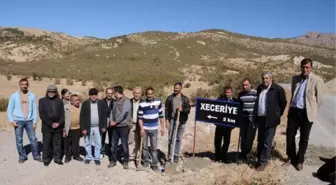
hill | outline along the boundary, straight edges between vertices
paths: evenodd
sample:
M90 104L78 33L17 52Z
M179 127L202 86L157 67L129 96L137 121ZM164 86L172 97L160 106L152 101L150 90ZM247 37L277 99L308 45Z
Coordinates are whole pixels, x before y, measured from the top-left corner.
M75 79L81 81L94 80L98 86L106 86L110 84L120 84L130 89L137 85L163 87L178 81L189 83L200 81L206 82L216 90L224 85L231 85L237 88L241 87L238 80L244 77L249 77L258 83L262 71L267 70L273 71L278 82L289 82L290 76L298 72L298 64L303 57L313 58L316 72L326 80L334 79L335 75L335 49L326 44L314 45L301 43L300 39L273 39L242 35L224 30L211 29L198 32L182 33L154 31L130 34L108 39L100 39L89 37L79 38L60 33L18 28L2 28L0 32L1 38L0 57L4 60L0 60L0 73L8 75L18 75ZM198 89L199 93L211 95L213 93ZM23 52L23 48L29 48L29 52ZM23 61L28 61L19 63L14 61Z

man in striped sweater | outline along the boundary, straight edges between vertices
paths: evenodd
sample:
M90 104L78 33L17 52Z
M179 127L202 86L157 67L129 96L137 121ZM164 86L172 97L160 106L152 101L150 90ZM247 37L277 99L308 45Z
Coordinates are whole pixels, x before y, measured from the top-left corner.
M148 139L149 137L151 147L150 148L150 152L152 157L152 161L151 168L156 172L160 172L158 166L157 142L158 140L158 130L160 127L161 137L164 133L165 124L162 103L160 100L154 98L154 89L150 87L146 89L146 100L141 101L139 105L138 112L138 118L140 129L140 134L143 139L143 167L146 168L149 166L149 154ZM160 126L158 125L160 120Z
M251 88L251 83L249 79L244 79L242 82L243 91L239 93L238 98L242 105L243 110L242 115L242 119L240 123L240 128L241 146L241 150L242 152L241 157L243 160L247 160L251 151L256 132L256 128L257 128L254 122L253 121L253 113L255 102L257 98L257 92L256 90Z

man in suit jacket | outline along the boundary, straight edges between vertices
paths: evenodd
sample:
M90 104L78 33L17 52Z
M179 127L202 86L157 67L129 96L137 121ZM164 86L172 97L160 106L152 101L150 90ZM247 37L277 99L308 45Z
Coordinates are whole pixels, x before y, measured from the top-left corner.
M292 94L289 112L288 115L288 119L286 137L287 151L288 159L285 163L285 165L293 164L298 171L303 169L304 156L308 145L309 135L318 110L322 102L323 90L323 80L319 77L311 72L313 65L313 61L310 59L303 59L301 62L301 74L297 75L292 78L292 86L291 90ZM296 152L295 136L298 129L300 129L300 136L299 149L297 154Z
M107 123L107 112L105 104L100 100L98 98L98 91L95 87L89 90L89 99L83 102L80 113L80 127L81 131L84 136L85 148L86 151L85 164L89 164L92 159L91 144L93 140L94 146L94 160L96 165L100 165L100 160L101 138L101 133L104 133L106 131Z
M101 159L105 154L109 155L111 146L112 138L112 131L113 127L110 127L109 124L109 118L111 111L113 107L113 104L115 100L113 98L113 88L111 87L107 87L105 91L105 95L106 97L101 101L105 104L107 111L106 116L107 114L107 124L106 122L107 128L107 132L102 133L101 139L102 137L101 144ZM108 143L109 141L107 152L106 149L105 143L106 137L106 133L108 133Z
M253 119L258 125L258 140L257 155L258 161L256 165L256 171L263 171L267 165L271 152L272 148L272 144L276 131L276 127L280 124L282 116L286 106L287 102L284 89L277 84L273 82L272 77L272 73L268 72L264 72L262 75L263 84L259 85L257 88L257 99L255 105Z

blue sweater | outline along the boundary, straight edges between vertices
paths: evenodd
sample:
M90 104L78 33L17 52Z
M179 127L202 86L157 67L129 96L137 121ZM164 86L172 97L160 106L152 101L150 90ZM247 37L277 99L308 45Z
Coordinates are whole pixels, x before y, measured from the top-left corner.
M138 119L143 121L143 125L145 130L153 130L158 129L159 125L159 118L164 118L164 115L161 101L157 99L155 99L152 101L144 100L140 102L138 112Z
M35 124L37 123L37 113L36 98L34 94L29 91L28 94L28 111L27 118L24 118L24 117L21 106L20 97L20 92L18 91L11 95L8 103L7 112L8 120L11 124L14 121L32 121L34 125Z

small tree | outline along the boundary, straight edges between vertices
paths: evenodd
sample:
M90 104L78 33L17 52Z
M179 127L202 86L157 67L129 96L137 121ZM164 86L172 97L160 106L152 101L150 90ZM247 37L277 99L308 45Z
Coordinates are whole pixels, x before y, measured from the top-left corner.
M55 83L56 85L61 83L60 80L61 79L55 79Z
M32 74L34 82L36 79L37 81L38 75L38 74L34 72Z
M6 112L7 111L7 107L8 105L9 99L5 98L1 98L0 101L0 112Z
M81 84L82 86L86 86L87 84L86 80L83 80Z
M189 88L191 86L191 82L190 84L189 82L184 85L185 88Z
M66 85L73 85L74 84L73 80L69 79L66 80Z
M8 81L10 81L12 78L12 76L10 75L8 75L6 76Z

